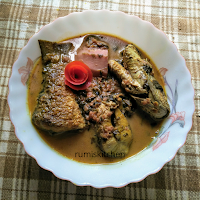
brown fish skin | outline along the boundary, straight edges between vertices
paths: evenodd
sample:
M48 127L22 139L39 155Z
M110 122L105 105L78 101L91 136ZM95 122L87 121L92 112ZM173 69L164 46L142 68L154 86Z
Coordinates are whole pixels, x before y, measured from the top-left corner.
M137 49L134 45L130 44L126 46L123 53L123 60L124 66L129 72L134 80L135 80L139 83L141 88L145 88L145 84L147 83L148 77L146 71L144 70L144 66L148 65L152 68L150 63L149 63L145 60L142 59L139 54Z
M39 95L37 100L37 104L34 112L32 116L32 121L35 126L40 129L48 132L49 134L54 135L62 133L69 131L84 129L86 126L85 121L79 108L79 106L76 102L74 93L65 85L64 80L65 80L64 71L66 65L69 60L68 53L72 44L68 43L62 44L62 45L44 41L40 41L40 45L42 54L43 68L43 88ZM60 47L61 45L64 50L68 49L68 51L62 51L54 46Z
M148 61L141 58L137 49L134 45L130 44L125 47L123 54L123 61L124 67L117 62L113 60L109 60L109 65L110 71L114 73L120 80L122 86L138 104L144 112L145 112L155 121L159 121L165 118L169 115L170 109L165 92L164 92L162 87L154 77L153 69L151 65Z
M145 112L149 114L151 118L155 121L159 121L162 120L168 116L170 112L170 108L168 102L167 103L167 98L162 88L157 81L153 76L149 75L148 82L148 84L150 88L148 96L148 98L142 98L131 95L132 97L142 109Z
M86 46L89 48L94 48L107 49L109 48L107 43L106 43L102 41L101 40L98 36L94 35L88 35L88 36L84 38L85 42L86 42Z
M157 121L161 120L165 118L169 115L170 109L169 104L168 104L166 95L162 87L155 78L153 72L152 66L151 65L148 61L144 60L141 58L137 49L134 45L130 44L125 48L123 56L123 60L125 68L129 71L133 79L137 79L141 86L141 87L145 88L146 86L146 90L148 93L148 97L145 98L131 94L131 97L136 100L137 103L141 108L144 112L148 113L153 120Z
M73 49L73 47L72 43L61 43L53 42L42 40L38 40L42 56L42 60L44 65L45 65L51 62L53 63L57 63L62 60L64 62L68 62L70 61L68 55L69 51Z
M128 92L134 95L137 94L147 94L147 91L141 87L140 83L136 80L132 78L131 74L120 64L114 60L110 60L108 63L109 65L110 71L114 73L118 78L119 79L120 79L122 87Z
M116 157L114 158L120 157L124 157L129 151L130 144L132 143L133 137L132 132L129 126L128 122L126 118L122 113L118 107L115 111L114 126L113 125L111 121L111 117L106 119L101 123L96 125L97 127L97 133L98 141L100 148L105 154L106 156L111 157Z

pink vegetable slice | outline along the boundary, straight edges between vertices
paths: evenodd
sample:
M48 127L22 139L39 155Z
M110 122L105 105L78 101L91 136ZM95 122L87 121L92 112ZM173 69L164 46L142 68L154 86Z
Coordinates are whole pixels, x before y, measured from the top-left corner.
M94 77L107 77L108 71L108 49L87 48L86 48L82 48L84 49L79 50L75 56L75 60L84 62L91 70L93 74Z

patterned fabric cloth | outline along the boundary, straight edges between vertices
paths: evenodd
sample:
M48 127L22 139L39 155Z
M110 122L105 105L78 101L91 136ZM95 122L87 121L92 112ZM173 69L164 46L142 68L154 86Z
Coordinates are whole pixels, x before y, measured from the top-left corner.
M170 199L200 199L200 124L199 126L200 113L199 109L200 103L200 73L199 69L200 57L200 0L120 0L89 0L85 1L81 0L0 0L0 199L6 200L47 199L107 199ZM169 39L174 42L179 51L186 60L186 64L192 76L192 81L195 91L194 102L196 106L196 110L193 116L193 126L187 137L185 145L181 147L174 159L168 163L157 173L149 176L139 183L132 183L122 188L114 188L96 189L88 186L84 187L76 186L70 182L58 179L50 172L40 168L34 159L25 153L23 146L15 136L14 129L9 117L9 108L7 103L8 87L8 83L11 73L13 64L18 57L21 50L27 43L30 37L44 26L59 17L67 15L72 12L80 12L87 9L101 10L99 9L118 10L139 17L154 24L157 28L165 32Z

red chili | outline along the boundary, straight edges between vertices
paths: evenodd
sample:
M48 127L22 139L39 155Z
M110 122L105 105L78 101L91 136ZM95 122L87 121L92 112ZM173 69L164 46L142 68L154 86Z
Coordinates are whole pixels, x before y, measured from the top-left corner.
M83 90L90 86L93 75L89 67L82 62L80 61L73 61L66 65L65 70L65 84L69 86L71 88L75 90Z

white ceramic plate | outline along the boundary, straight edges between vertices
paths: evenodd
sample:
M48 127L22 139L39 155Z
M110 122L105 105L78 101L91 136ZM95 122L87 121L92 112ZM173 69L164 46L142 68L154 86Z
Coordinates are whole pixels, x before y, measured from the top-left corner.
M83 186L88 185L99 188L111 186L114 187L121 187L133 182L137 182L142 180L150 174L158 172L166 162L170 161L175 155L178 150L185 142L187 134L191 128L192 124L192 117L194 110L194 91L191 82L191 76L186 66L184 58L179 54L175 45L169 41L165 34L157 29L150 23L142 20L135 16L128 15L121 12L101 11L87 11L80 13L73 13L57 19L53 22L45 26L29 40L28 44L23 48L17 60L14 64L11 77L9 83L9 90L8 101L10 108L10 118L15 127L15 131L16 135L23 144L27 153L35 159L41 167L54 173L59 178L70 181L77 185ZM127 40L135 44L147 53L159 69L165 80L168 98L171 109L170 115L166 120L157 138L150 144L148 148L135 156L118 163L108 164L85 164L74 161L62 156L49 147L40 137L32 125L27 105L27 89L26 82L34 61L40 56L40 51L38 43L38 39L53 41L57 41L87 33L104 33L118 36Z

